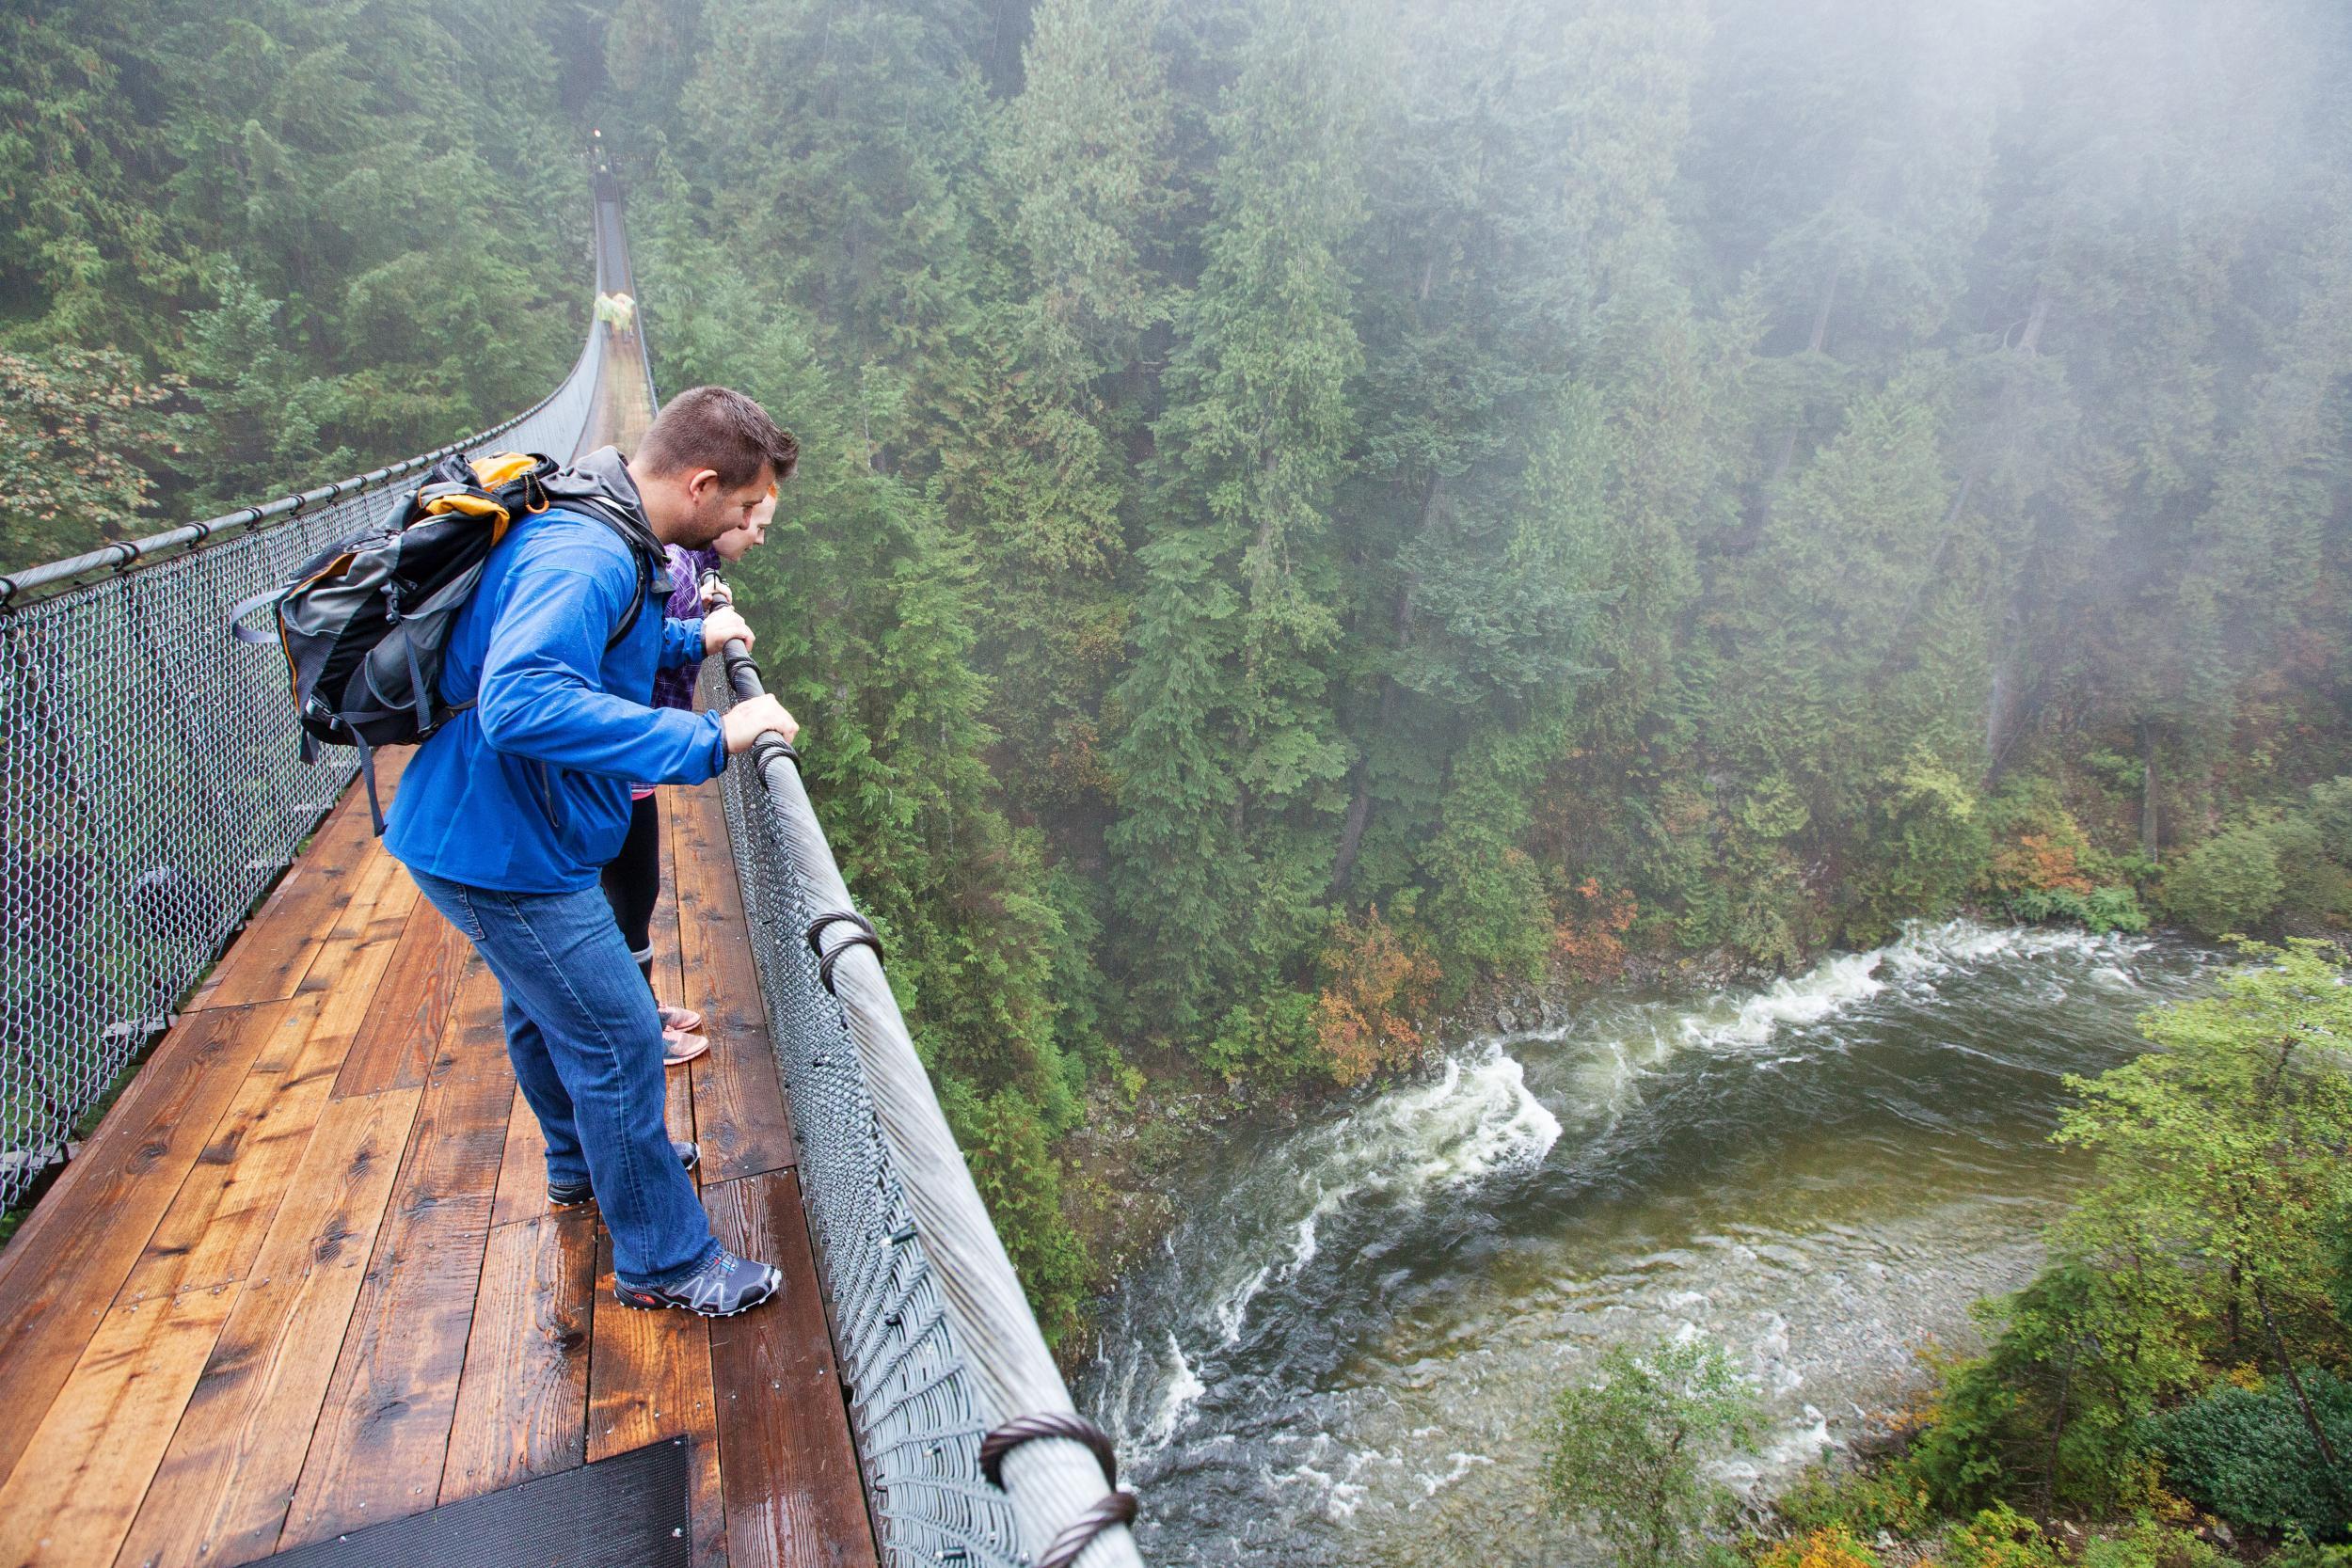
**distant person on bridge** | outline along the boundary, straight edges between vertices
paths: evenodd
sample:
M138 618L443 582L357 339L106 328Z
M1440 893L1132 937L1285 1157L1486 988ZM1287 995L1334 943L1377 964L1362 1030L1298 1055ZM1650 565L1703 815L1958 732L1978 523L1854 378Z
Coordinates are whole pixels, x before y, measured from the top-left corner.
M630 824L619 856L603 869L602 883L621 930L650 988L654 980L650 922L660 895L660 812L655 785L633 785ZM723 586L708 599L700 586L703 576L723 562L737 562L762 542L778 499L772 485L768 498L739 527L731 530L707 548L693 550L673 542L666 549L673 590L665 610L670 619L698 619L712 602L724 602ZM659 1004L663 1029L664 1066L676 1067L698 1057L708 1048L698 1034L703 1015L686 1006ZM696 664L660 669L654 678L652 705L693 711Z
M716 1242L688 1173L699 1151L666 1135L660 1018L598 883L628 832L631 781L700 784L771 729L794 736L794 719L771 696L739 703L722 717L648 706L657 668L679 668L752 633L731 606L689 620L665 617L667 545L703 548L748 522L797 464L797 446L750 397L710 386L680 393L659 413L632 459L604 447L549 483L550 509L517 520L494 549L452 633L439 683L444 700L461 709L420 748L403 778L385 842L426 896L474 945L501 985L509 1056L546 1140L551 1206L598 1201L614 1243L616 1297L626 1305L727 1316L767 1301L782 1285L775 1268L734 1256Z

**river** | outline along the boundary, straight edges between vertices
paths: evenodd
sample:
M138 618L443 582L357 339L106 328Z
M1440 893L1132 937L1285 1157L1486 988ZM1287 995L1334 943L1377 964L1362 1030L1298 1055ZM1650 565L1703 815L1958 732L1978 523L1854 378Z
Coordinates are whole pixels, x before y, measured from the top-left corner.
M1597 1563L1596 1546L1540 1513L1534 1431L1554 1393L1609 1340L1703 1333L1728 1346L1764 1394L1773 1425L1766 1453L1730 1471L1741 1485L1781 1480L1916 1388L1921 1343L1972 1344L1969 1303L2021 1283L2039 1260L2039 1234L2082 1170L2080 1155L2049 1143L2070 1074L2093 1074L2134 1054L2140 1010L2203 989L2217 958L2180 941L1954 924L1916 927L1884 949L1830 957L1804 975L1756 990L1606 996L1546 1025L1469 1042L1414 1081L1298 1131L1245 1130L1202 1149L1161 1257L1122 1282L1079 1401L1111 1428L1145 1513L1139 1539L1154 1565L1415 1568Z

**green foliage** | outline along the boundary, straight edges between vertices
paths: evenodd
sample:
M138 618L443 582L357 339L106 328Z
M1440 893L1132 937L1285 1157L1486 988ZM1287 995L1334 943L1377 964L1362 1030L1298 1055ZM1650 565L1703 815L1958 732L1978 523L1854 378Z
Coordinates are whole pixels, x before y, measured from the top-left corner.
M10 10L0 25L0 345L40 358L108 350L126 357L114 384L187 382L189 397L171 420L177 452L145 431L91 429L91 460L144 473L174 510L215 508L340 476L360 463L406 455L527 407L558 380L578 344L587 280L580 260L586 212L558 45L578 33L580 12L532 0L501 10L496 48L484 46L478 15L447 0L382 0L313 6L270 0L229 14L185 0L151 6L76 0ZM92 544L125 510L75 497L54 531L0 538L9 564Z
M2286 1370L2344 1350L2344 1215L2352 1212L2352 1180L2339 1153L2352 1134L2352 996L2334 949L2301 941L2278 949L2252 946L2209 998L2155 1008L2141 1021L2153 1051L2093 1080L2073 1082L2079 1102L2063 1117L2058 1137L2093 1151L2096 1176L2052 1233L2053 1261L2026 1289L1986 1308L1991 1342L1985 1355L1947 1368L1933 1410L1908 1460L1939 1507L1960 1510L2023 1501L2105 1513L2153 1506L2160 1477L2220 1506L2255 1508L2276 1474L2309 1475L2316 1447L2288 1392ZM2213 1386L2217 1370L2261 1364L2279 1374L2260 1394ZM2311 1371L2306 1387L2325 1389L2328 1423L2352 1416L2352 1388ZM2241 1520L2280 1528L2288 1519L2265 1501Z
M1855 878L1849 928L1860 936L1891 931L1904 917L1947 912L1980 876L1990 847L1976 793L1955 773L1920 747L1883 776L1867 830L1868 871Z
M1079 1331L1095 1284L1091 1263L1062 1212L1061 1170L1048 1144L1047 1130L1018 1093L999 1090L955 1118L955 1129L981 1195L1026 1292L1049 1346L1067 1341Z
M2293 1389L2282 1376L2267 1380L2260 1389L2223 1385L2151 1422L2151 1440L2165 1457L2168 1484L2234 1525L2280 1532L2297 1531L2316 1542L2341 1541L2352 1526L2352 1476L2347 1476L2341 1461L2352 1449L2352 1385L2316 1368L2305 1367L2297 1374L2321 1429L2334 1448L2338 1462L2333 1467L2323 1458Z
M2318 832L2320 851L2338 863L2352 866L2352 776L2343 776L2313 785L2308 793L2308 813Z
M1883 1531L1905 1539L1918 1536L1933 1522L1929 1487L1908 1458L1878 1466L1855 1467L1836 1460L1816 1461L1772 1500L1773 1513L1797 1536L1835 1529L1852 1537L1873 1539Z
M2059 1568L2061 1560L2052 1542L2033 1520L2020 1514L2004 1504L1994 1504L1950 1531L1946 1539L1941 1560L1952 1568Z
M2352 1563L2352 1544L2316 1543L2304 1536L2290 1536L2268 1559L2275 1568L2344 1568Z
M1756 1568L1881 1568L1881 1559L1845 1525L1831 1525L1814 1528L1804 1536L1780 1541L1755 1556Z
M2217 1548L2196 1533L2167 1526L2144 1515L2135 1519L2120 1533L2099 1535L2085 1544L2079 1557L2083 1568L2222 1568L2224 1558Z
M2352 912L2352 874L2327 853L2325 830L2313 816L2296 812L2266 825L2281 884L2277 914L2292 929L2309 929L2332 923L2340 913Z
M2146 931L2151 922L2131 887L2101 887L2085 894L2067 889L2027 889L2007 895L2000 903L2010 918L2028 924L2064 923L2080 926L2096 936L2117 931L2136 933Z
M1701 1532L1723 1523L1737 1499L1728 1487L1708 1475L1707 1465L1728 1452L1752 1452L1763 1431L1759 1401L1720 1345L1692 1339L1648 1346L1611 1345L1597 1360L1597 1381L1569 1387L1558 1395L1542 1431L1544 1488L1556 1511L1590 1522L1627 1568L1656 1568L1683 1560Z
M1227 1011L1201 1053L1201 1064L1234 1085L1247 1082L1264 1091L1280 1092L1320 1074L1314 995L1285 989L1263 995L1254 1006L1237 1004Z
M143 377L130 357L115 351L65 349L44 358L0 352L0 561L29 563L94 547L101 540L133 537L154 526L149 516L156 486L139 457L157 464L170 451L160 409L172 393L171 384Z
M2169 869L2164 879L2163 897L2166 910L2198 931L2211 937L2259 930L2279 908L2287 885L2280 869L2278 838L2267 826L2249 824L2227 830L2203 843Z

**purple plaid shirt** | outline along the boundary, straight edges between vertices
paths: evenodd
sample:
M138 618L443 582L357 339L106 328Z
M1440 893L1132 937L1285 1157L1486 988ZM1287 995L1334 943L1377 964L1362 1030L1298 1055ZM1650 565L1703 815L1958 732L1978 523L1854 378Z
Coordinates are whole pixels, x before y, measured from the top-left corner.
M714 549L690 550L674 544L666 546L673 590L660 611L669 619L693 620L703 616L698 585L701 574L721 564ZM695 688L700 667L698 663L679 667L656 669L649 705L694 711ZM631 800L640 800L655 792L653 784L632 784Z
M667 546L669 569L675 586L662 612L669 618L685 620L699 619L705 614L699 598L698 580L704 572L720 566L720 559L714 549L690 550L674 544ZM650 705L691 710L695 707L694 691L699 664L656 671Z

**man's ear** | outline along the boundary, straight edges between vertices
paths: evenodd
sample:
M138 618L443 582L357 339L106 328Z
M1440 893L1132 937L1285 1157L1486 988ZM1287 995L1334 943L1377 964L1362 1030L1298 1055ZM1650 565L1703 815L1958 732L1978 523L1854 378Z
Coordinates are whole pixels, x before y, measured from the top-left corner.
M698 506L706 503L721 487L721 477L716 469L705 468L692 472L688 478L686 486L690 499Z

